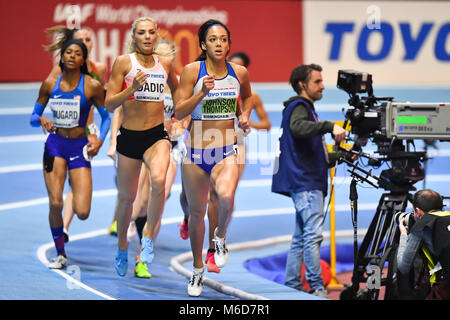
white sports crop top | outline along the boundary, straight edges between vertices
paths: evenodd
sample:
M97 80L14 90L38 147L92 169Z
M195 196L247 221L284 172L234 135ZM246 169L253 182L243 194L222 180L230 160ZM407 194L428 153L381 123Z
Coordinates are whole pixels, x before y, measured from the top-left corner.
M155 102L163 102L165 94L165 88L167 81L168 76L164 68L159 61L158 57L154 53L153 57L156 64L151 68L145 68L138 62L136 58L135 53L130 53L129 56L131 60L132 66L130 70L124 79L123 89L124 89L132 85L134 77L139 70L147 74L147 83L137 90L128 98L131 100Z

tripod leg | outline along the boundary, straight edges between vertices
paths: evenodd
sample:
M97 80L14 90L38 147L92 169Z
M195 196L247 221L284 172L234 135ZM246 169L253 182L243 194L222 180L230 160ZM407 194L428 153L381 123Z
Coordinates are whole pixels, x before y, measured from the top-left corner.
M378 284L385 285L387 279L381 279L381 275L384 264L388 258L389 250L393 236L395 226L393 222L395 212L402 211L406 208L407 202L407 195L401 195L383 194L380 199L376 212L374 216L359 248L355 253L355 264L352 277L352 284L350 292L353 299L357 298L359 288L361 283L370 281L373 285ZM371 286L368 282L369 290L361 297L369 299L378 299L379 287L381 285ZM350 295L348 292L342 296L349 297ZM377 267L379 272L374 272ZM366 273L369 278L364 278ZM370 270L366 269L368 265Z

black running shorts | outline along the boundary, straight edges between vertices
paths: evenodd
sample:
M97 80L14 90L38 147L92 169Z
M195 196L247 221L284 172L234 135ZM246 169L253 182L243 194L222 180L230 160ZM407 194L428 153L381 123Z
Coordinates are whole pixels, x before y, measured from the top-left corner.
M142 131L138 131L126 129L122 127L119 129L117 137L117 143L116 150L121 154L128 157L140 160L143 160L143 156L146 150L150 148L153 144L162 139L166 139L170 141L167 131L164 128L164 124L161 124L150 129Z

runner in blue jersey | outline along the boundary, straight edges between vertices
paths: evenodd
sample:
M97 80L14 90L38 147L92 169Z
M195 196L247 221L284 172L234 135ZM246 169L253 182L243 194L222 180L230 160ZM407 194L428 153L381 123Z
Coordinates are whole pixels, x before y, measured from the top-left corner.
M88 75L86 61L88 54L87 48L81 41L73 39L62 44L60 66L63 73L57 78L49 77L42 83L37 101L30 119L30 124L35 127L42 126L44 133L50 133L46 140L43 160L44 176L49 198L49 218L51 230L57 252L57 257L48 267L59 269L66 267L67 259L64 247L63 222L62 216L64 183L68 172L70 185L73 191L73 208L78 217L82 220L87 219L90 213L92 194L92 181L90 160L99 152L110 126L110 117L104 106L104 90L101 84ZM87 139L86 124L92 103L96 106L102 118L99 138L91 142ZM50 106L53 116L53 121L42 115L46 106Z
M90 76L97 80L103 85L105 85L106 73L106 65L102 63L93 60L91 53L94 45L91 31L88 27L84 26L79 29L71 29L65 26L59 25L46 29L47 33L54 41L50 44L45 46L46 51L52 53L56 53L55 59L59 62L55 63L48 77L53 77L58 78L61 74L62 71L59 65L61 45L69 40L74 39L82 41L85 45L88 51L88 57L86 60L86 65ZM63 210L64 230L65 243L69 241L69 228L74 215L73 208L72 209L73 195L71 188L66 193ZM95 107L91 106L86 125L88 133L88 138L90 141L98 138L99 134L99 130L94 120L94 111Z
M218 197L219 209L219 217L214 239L216 245L215 260L218 267L223 267L228 261L228 251L225 238L234 205L234 197L239 178L236 136L234 128L234 120L237 110L239 94L243 102L243 111L239 118L242 129L248 129L248 120L251 109L250 101L251 91L247 68L225 61L230 49L230 32L224 24L216 20L208 20L199 29L199 43L203 53L203 59L186 65L182 72L180 79L180 84L175 96L176 116L178 120L190 115L192 120L188 129L189 133L187 140L187 153L182 166L182 176L185 193L190 213L189 224L189 234L194 261L193 265L194 269L188 288L188 294L192 296L199 296L202 291L202 283L204 268L202 257L202 251L205 228L204 218L210 185L212 185Z

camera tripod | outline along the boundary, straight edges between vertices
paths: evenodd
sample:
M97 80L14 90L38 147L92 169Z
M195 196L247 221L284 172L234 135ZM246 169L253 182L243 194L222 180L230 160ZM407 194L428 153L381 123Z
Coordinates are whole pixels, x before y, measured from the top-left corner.
M346 160L342 160L354 168L349 171L353 177L350 186L350 192L349 197L351 202L352 220L354 231L354 268L352 276L352 285L347 287L340 295L340 300L378 300L381 288L385 287L384 299L402 299L399 289L399 279L402 275L397 272L397 250L400 234L395 221L395 214L398 212L404 212L408 203L413 198L409 191L383 193L379 201L374 218L373 218L360 246L358 248L357 227L357 204L358 196L356 188L358 182L365 182L377 188L381 178L372 175L371 171L366 171ZM415 294L410 292L405 293L405 287L403 284L403 295L413 296ZM366 289L361 289L361 283L366 283ZM412 274L407 277L412 277L418 279L417 274ZM355 170L363 171L365 177L355 171ZM418 270L412 270L413 273L418 273ZM413 290L406 288L406 292Z

